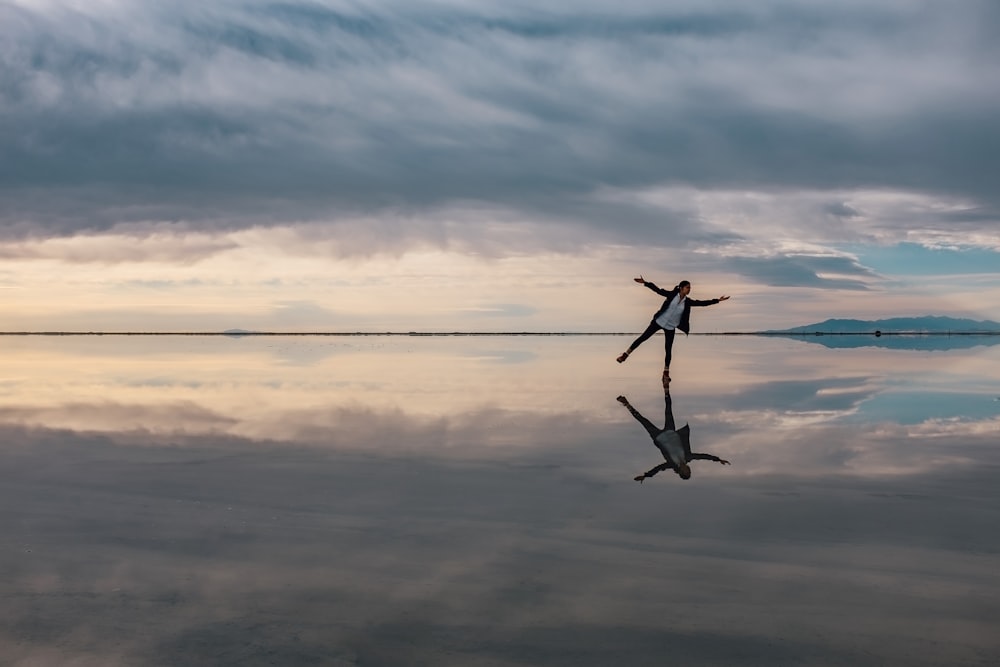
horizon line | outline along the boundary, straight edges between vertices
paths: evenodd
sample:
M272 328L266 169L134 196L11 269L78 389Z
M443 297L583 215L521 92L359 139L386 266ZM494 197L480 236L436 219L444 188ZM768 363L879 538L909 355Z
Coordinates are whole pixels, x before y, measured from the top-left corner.
M229 331L0 331L0 336L213 336L240 337L261 336L265 337L292 336L321 336L338 337L390 336L433 337L462 336L635 336L639 332L527 331L437 331L433 332L399 331L366 332L360 331L254 331L233 330ZM999 330L953 331L866 331L848 332L815 330L807 332L766 330L757 331L696 332L689 335L700 336L839 336L951 336L1000 335Z

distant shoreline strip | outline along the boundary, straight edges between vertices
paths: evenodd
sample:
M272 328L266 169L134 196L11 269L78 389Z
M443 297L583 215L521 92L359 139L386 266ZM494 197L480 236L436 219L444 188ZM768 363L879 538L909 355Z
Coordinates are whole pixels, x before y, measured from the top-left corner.
M537 337L550 336L635 336L638 332L470 332L463 331L445 332L305 332L233 331L222 332L204 331L180 331L174 332L154 331L10 331L0 332L0 336L174 336L225 337L237 338L242 337L385 337L397 336L418 337L447 337L464 336L468 337L513 336ZM1000 331L958 331L938 332L916 331L884 332L861 331L855 332L785 332L762 331L758 332L699 332L690 334L696 336L750 336L775 337L856 336L885 337L890 336L1000 336Z

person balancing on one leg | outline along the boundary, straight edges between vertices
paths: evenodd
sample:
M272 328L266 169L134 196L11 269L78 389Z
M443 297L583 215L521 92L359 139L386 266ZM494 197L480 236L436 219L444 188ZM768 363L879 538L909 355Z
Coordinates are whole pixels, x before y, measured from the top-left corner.
M672 348L675 330L679 329L687 335L689 331L690 307L714 305L731 297L725 296L709 300L699 300L688 298L691 288L690 281L683 280L672 290L665 290L640 276L634 280L666 298L646 328L617 359L618 363L624 362L635 349L659 330L663 330L665 338L665 358L663 376L663 384L670 383L669 369L672 357Z
M657 427L634 408L625 396L618 396L617 400L626 407L633 417L642 424L652 438L654 444L660 451L666 461L633 478L640 482L670 468L683 479L689 479L691 475L690 463L696 460L707 460L729 466L730 462L715 455L692 452L690 441L690 428L687 424L680 429L676 428L672 410L672 398L666 384L664 384L665 419L663 428Z

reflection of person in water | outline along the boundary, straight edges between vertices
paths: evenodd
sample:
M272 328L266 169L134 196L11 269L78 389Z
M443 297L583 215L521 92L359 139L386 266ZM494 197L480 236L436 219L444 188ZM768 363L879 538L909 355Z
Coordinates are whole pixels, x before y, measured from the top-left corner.
M730 462L710 454L692 453L690 443L690 427L686 424L680 430L676 429L672 409L672 400L668 389L664 386L665 415L664 419L665 423L662 429L657 427L640 413L630 404L625 396L620 396L616 399L628 409L631 415L645 428L664 457L665 462L635 477L635 481L641 482L645 479L651 477L664 470L671 469L683 479L689 479L691 475L690 462L694 460L706 460L718 462L726 466Z
M672 290L664 290L641 276L633 279L665 298L660 308L655 314L647 327L616 360L620 363L624 362L635 349L659 330L664 332L665 356L663 378L663 384L669 383L670 379L669 370L672 357L672 348L675 332L678 329L688 335L689 331L690 308L713 305L731 298L727 296L709 300L699 300L687 298L691 288L690 282L683 280Z

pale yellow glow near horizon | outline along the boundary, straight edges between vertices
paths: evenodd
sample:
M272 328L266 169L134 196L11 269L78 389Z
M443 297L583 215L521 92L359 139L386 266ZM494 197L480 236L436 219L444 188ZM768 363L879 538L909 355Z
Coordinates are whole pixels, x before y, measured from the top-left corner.
M562 330L579 326L593 330L641 327L656 305L655 295L639 294L612 253L597 250L589 255L542 254L493 258L435 249L412 251L396 257L342 258L314 254L294 255L268 244L267 233L235 234L238 244L202 259L184 263L168 258L139 261L73 261L98 247L93 238L79 239L80 247L73 247L73 238L29 250L65 256L9 260L4 267L5 330L221 330L232 328L287 330L420 330ZM130 240L112 237L106 242L125 246ZM122 251L109 252L109 256L121 257ZM642 305L638 313L630 304Z
M492 257L429 247L401 253L356 257L337 257L332 241L310 243L290 228L246 230L218 236L154 234L141 239L115 234L24 242L8 247L0 278L5 331L222 331L235 328L272 331L641 331L658 306L660 298L630 280L639 273L667 288L682 278L694 282L693 297L705 299L729 294L731 301L697 312L692 322L695 332L755 331L803 325L833 317L867 319L934 314L978 315L979 320L999 317L988 309L1000 300L1000 287L959 278L912 278L895 290L853 291L755 285L734 274L704 271L701 255L612 246L585 248L574 253L541 253Z
M95 337L1 337L0 347L0 411L4 425L99 434L147 433L155 438L136 438L137 447L176 435L178 448L187 438L246 438L239 447L317 447L331 450L472 457L547 447L566 433L585 433L591 424L620 425L625 442L608 441L624 455L645 458L646 435L615 400L622 393L651 421L663 419L663 396L659 381L661 340L654 338L623 365L613 359L628 337L345 337L341 338ZM675 418L698 431L701 450L726 455L741 463L725 474L827 474L831 464L823 452L843 449L845 432L865 439L851 445L860 464L846 472L859 475L906 474L923 471L937 464L941 437L989 440L998 419L926 422L910 425L887 421L872 428L844 421L858 406L846 400L836 408L808 408L816 402L786 404L787 393L773 393L772 383L808 381L833 381L831 390L857 394L860 402L886 391L964 393L992 402L1000 369L1000 347L934 352L826 348L787 339L704 336L676 341L672 388ZM371 434L390 432L399 426L398 439L372 442ZM474 433L478 451L467 449L466 432ZM895 462L884 447L905 455ZM411 440L407 436L414 428L423 435Z

